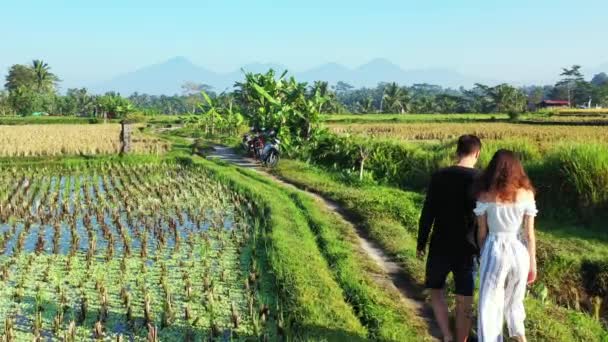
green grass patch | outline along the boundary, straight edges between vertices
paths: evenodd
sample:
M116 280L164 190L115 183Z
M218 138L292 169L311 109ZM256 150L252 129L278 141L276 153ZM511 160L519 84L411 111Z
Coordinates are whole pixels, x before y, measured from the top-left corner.
M369 331L369 338L374 340L389 341L401 341L426 340L430 338L425 323L413 313L411 308L404 302L397 290L385 284L380 284L372 280L377 277L387 277L369 257L360 249L357 235L353 227L312 197L301 191L279 186L274 182L265 177L253 172L241 170L242 173L256 180L275 187L276 191L281 191L289 195L299 208L306 218L311 229L316 235L318 245L333 272L334 276L344 291L348 302L353 306L359 318Z
M410 276L413 282L421 286L424 274L424 264L415 258L417 220L421 204L422 195L393 188L373 185L355 185L340 181L340 177L304 163L291 160L282 160L280 166L275 170L277 175L302 187L321 194L338 202L357 217L369 236L400 261ZM545 303L531 295L527 300L528 318L526 322L530 339L542 341L602 341L608 338L608 333L600 322L595 321L591 315L562 307L554 303L561 303L558 294L569 290L567 271L575 275L582 275L581 267L600 268L600 272L595 274L596 286L600 287L605 276L602 270L604 257L608 249L603 236L587 231L592 239L580 238L586 241L586 246L592 246L592 256L600 259L592 259L580 254L572 247L564 248L566 244L573 244L570 239L561 237L560 234L571 236L572 231L566 228L550 230L541 219L539 239L539 283L544 283L552 289ZM574 283L579 288L586 286L580 283ZM589 260L597 261L589 266ZM567 269L562 265L573 265Z
M289 196L277 190L274 186L257 181L238 172L235 167L202 160L195 159L215 174L218 178L250 196L260 205L258 213L262 224L267 228L266 249L285 308L285 312L289 312L289 324L298 338L309 340L353 341L366 339L367 331L356 316L352 308L345 300L344 292L334 278L316 243L316 239L305 218Z

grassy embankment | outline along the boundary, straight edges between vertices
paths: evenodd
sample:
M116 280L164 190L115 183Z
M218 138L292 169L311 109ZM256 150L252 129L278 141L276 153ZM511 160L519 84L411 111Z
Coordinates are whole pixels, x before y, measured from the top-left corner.
M288 190L252 172L241 170L231 166L196 159L198 163L202 163L222 178L254 198L265 208L262 214L269 229L268 241L271 246L270 261L283 293L290 294L289 304L286 309L292 312L292 321L299 336L303 338L348 340L366 338L387 341L408 341L429 339L422 322L413 315L409 307L401 300L395 289L385 287L373 281L373 277L379 276L379 271L369 259L358 250L356 237L352 228L322 205L300 191ZM185 153L187 144L180 138L173 135L172 139ZM351 321L353 311L363 328ZM350 307L339 304L347 302Z
M322 170L297 161L283 160L276 171L277 175L301 186L320 193L340 203L358 218L370 237L401 262L410 275L412 280L421 288L423 279L423 263L415 258L415 245L416 227L422 196L417 193L403 191L393 188L374 185L354 185L340 180L340 176L333 175ZM586 314L561 307L555 304L557 292L550 291L546 304L537 296L529 296L526 302L528 314L527 327L530 340L547 341L601 341L608 338L608 334L601 324ZM569 246L568 240L563 239L561 234L571 234L573 229L563 229L559 232L554 233L545 228L548 222L541 222L541 231L539 235L540 276L539 283L548 283L556 281L559 273L573 270L562 267L566 264L573 268L584 263L586 257L602 259L608 255L604 240L580 239L584 246L593 250L593 255L582 256L576 252L578 247ZM562 292L570 289L560 288Z
M386 277L378 268L376 264L363 252L359 246L358 238L353 227L323 205L302 191L279 186L275 182L253 172L241 170L242 173L256 180L275 187L276 191L281 191L289 196L307 219L310 229L316 234L317 242L322 253L333 271L334 276L346 294L348 302L353 305L358 316L369 331L368 338L385 341L404 341L423 340L429 337L425 325L420 318L415 316L410 307L403 301L395 288L373 281L373 278Z

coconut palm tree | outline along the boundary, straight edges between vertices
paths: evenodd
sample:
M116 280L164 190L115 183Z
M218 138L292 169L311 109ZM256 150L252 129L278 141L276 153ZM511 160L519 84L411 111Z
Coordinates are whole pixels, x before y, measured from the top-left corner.
M31 67L34 73L36 90L39 92L43 91L52 90L58 80L57 76L50 72L50 68L48 64L41 60L33 60Z
M383 112L388 113L393 112L402 113L406 112L409 101L409 95L407 89L401 87L396 83L394 82L389 84L385 87L382 99L383 101Z
M361 113L367 114L375 112L374 101L372 97L368 95L368 97L362 100L357 102L357 105Z

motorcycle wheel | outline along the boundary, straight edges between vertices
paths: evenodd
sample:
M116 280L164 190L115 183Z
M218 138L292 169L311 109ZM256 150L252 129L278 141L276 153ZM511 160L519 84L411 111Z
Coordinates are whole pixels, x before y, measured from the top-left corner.
M266 160L266 165L271 168L276 166L278 164L279 160L279 156L277 152L272 150Z

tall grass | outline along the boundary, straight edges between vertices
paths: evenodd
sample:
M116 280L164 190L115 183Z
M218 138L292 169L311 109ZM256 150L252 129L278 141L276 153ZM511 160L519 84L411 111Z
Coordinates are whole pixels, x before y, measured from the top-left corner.
M538 190L538 196L545 212L574 214L586 220L608 216L605 210L608 206L608 146L600 143L592 144L577 143L559 144L548 147L540 147L534 142L524 139L511 139L507 140L486 140L484 144L479 164L482 168L487 164L496 150L503 148L514 150L519 154L533 181ZM415 143L347 136L327 135L307 149L298 157L347 174L357 172L361 159L360 150L364 149L369 153L364 166L364 172L367 178L385 184L418 191L424 190L432 173L442 167L452 164L455 147L455 141L427 143Z
M560 186L559 190L561 199L567 198L573 201L573 203L578 209L586 212L590 209L596 209L603 210L608 209L608 151L606 147L598 144L591 144L587 145L581 144L579 145L562 145L550 152L546 155L544 161L546 169L554 172L553 178L557 180L556 185Z

